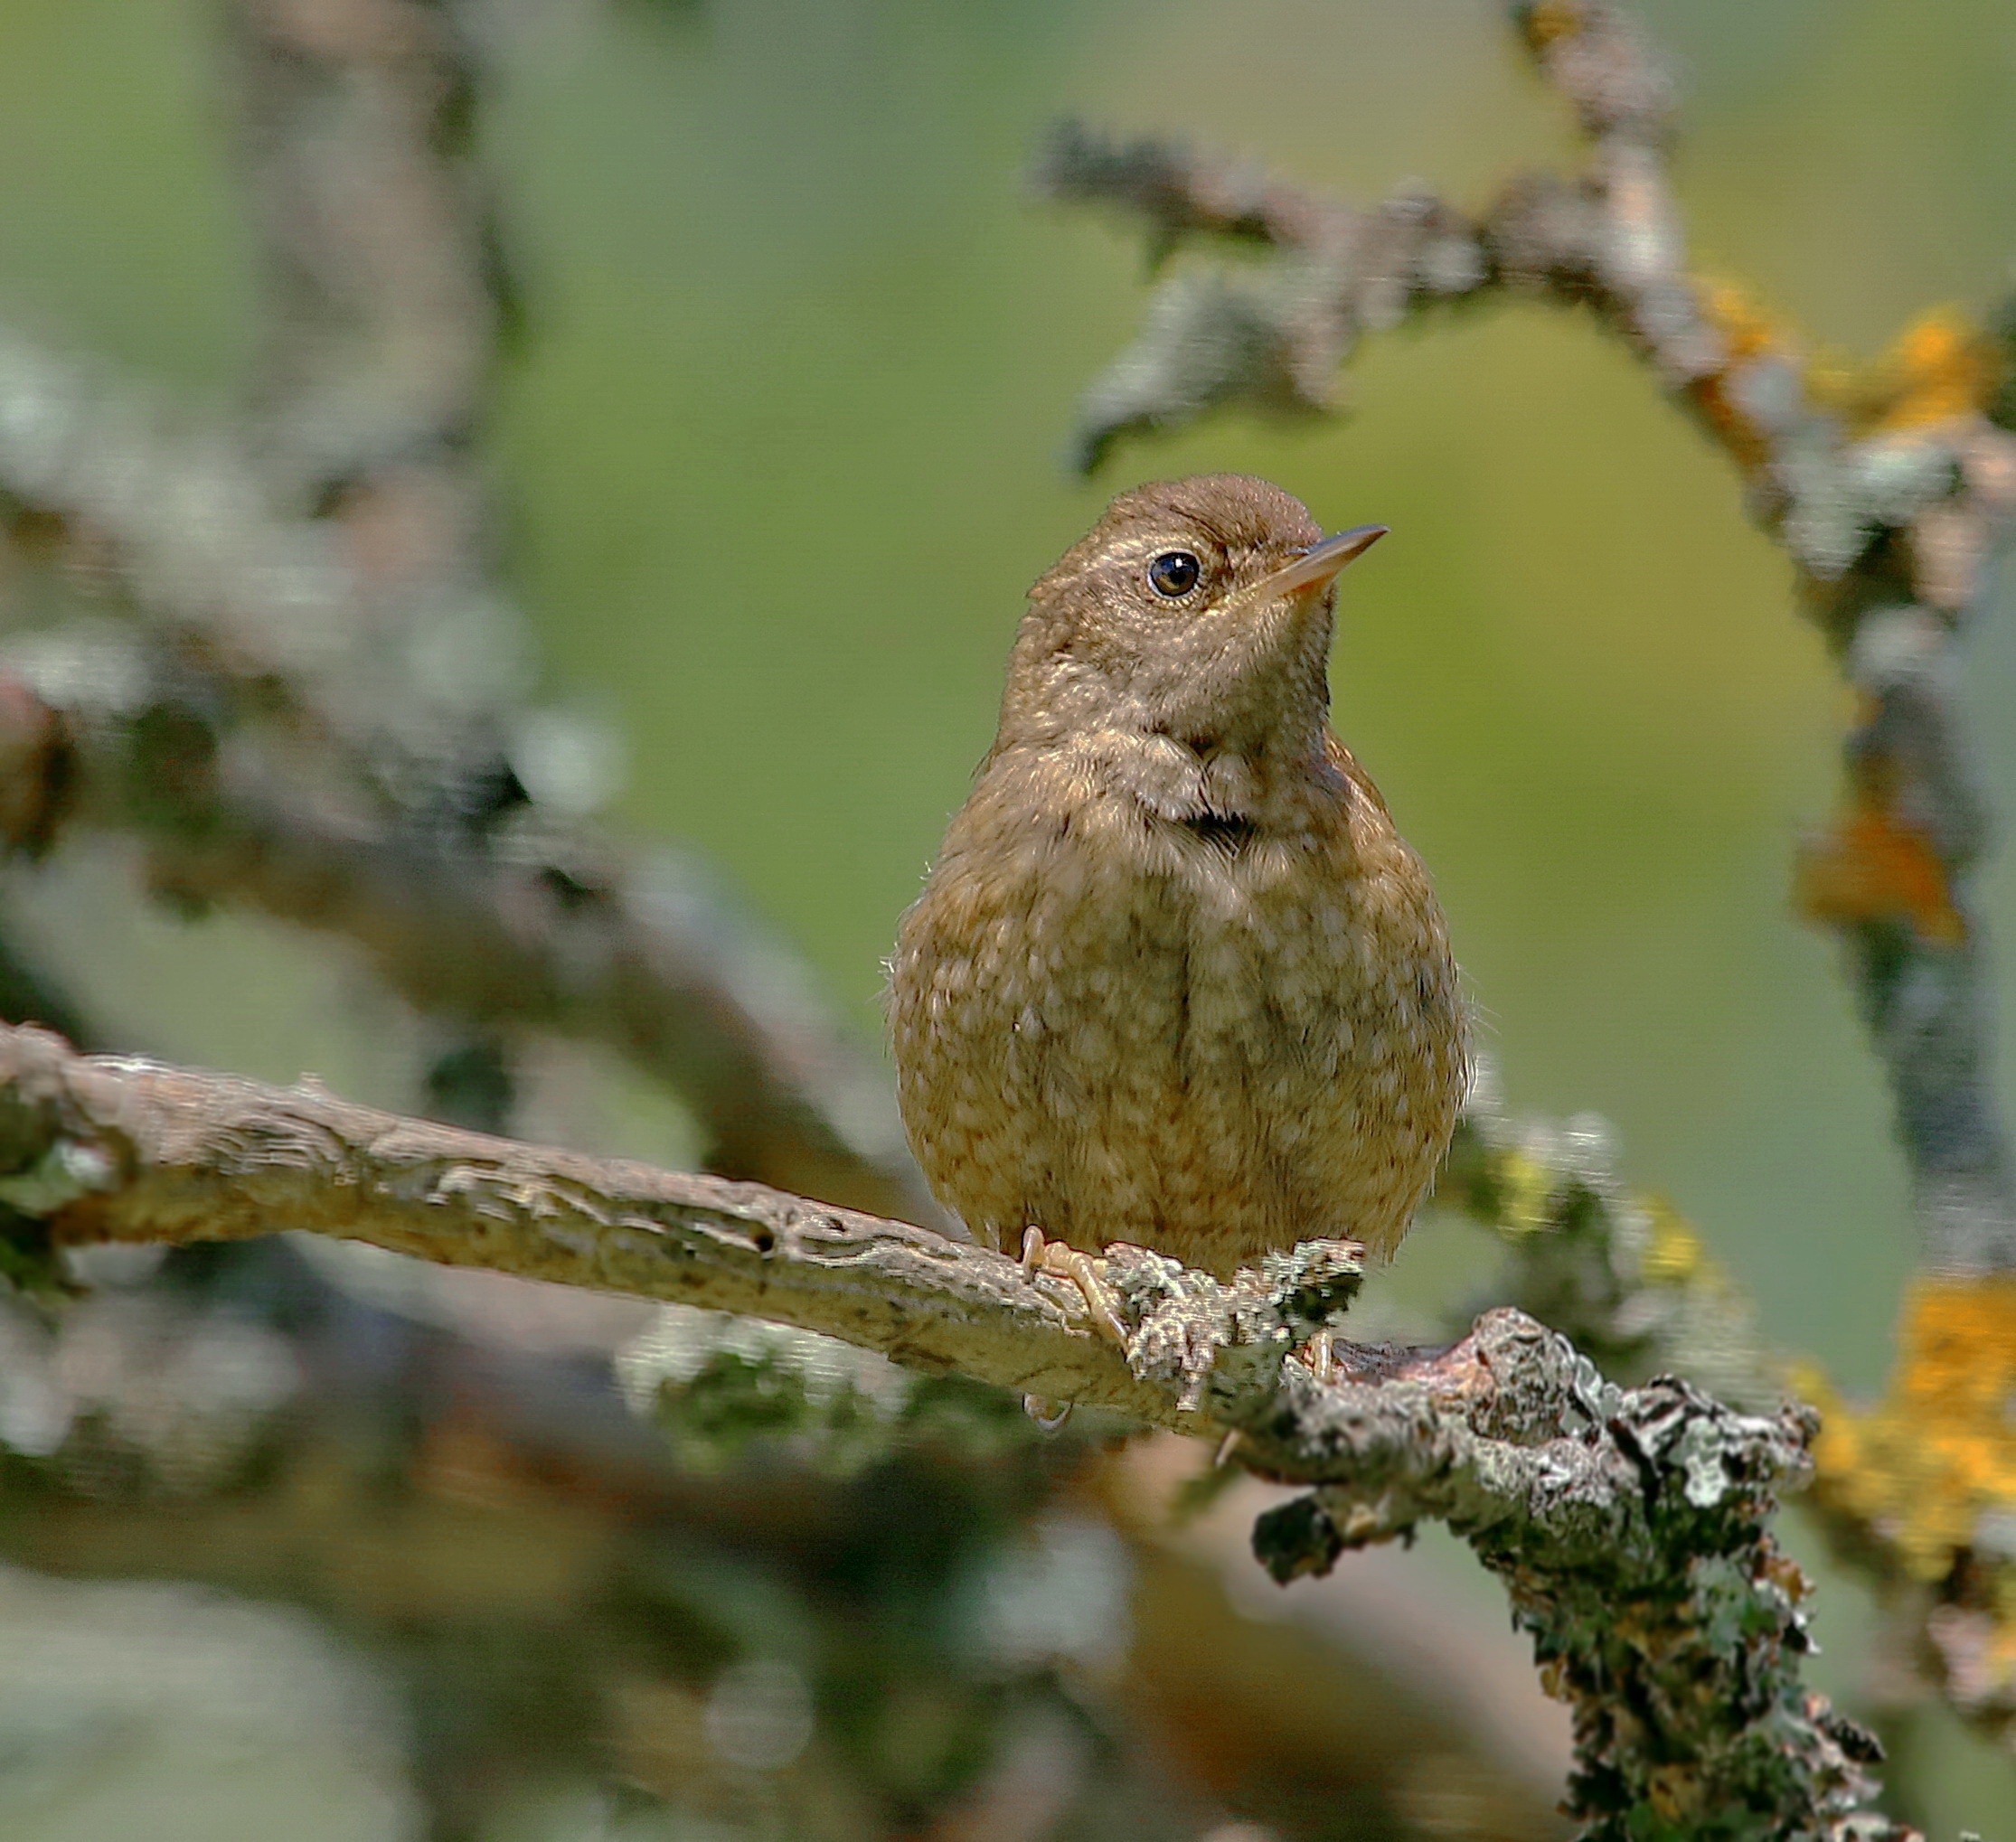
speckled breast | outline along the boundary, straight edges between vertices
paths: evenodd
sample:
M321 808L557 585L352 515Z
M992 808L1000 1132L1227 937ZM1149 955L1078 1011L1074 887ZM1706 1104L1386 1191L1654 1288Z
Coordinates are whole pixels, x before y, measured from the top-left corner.
M892 970L891 1019L904 1122L928 1179L978 1236L1013 1249L1027 1225L1088 1251L1127 1240L1220 1273L1310 1236L1350 1235L1382 1256L1397 1245L1446 1149L1465 1081L1463 1005L1442 919L1419 865L1398 837L1272 837L1160 821L1122 803L1091 804L1060 823L1003 835L956 824L923 896L906 918Z

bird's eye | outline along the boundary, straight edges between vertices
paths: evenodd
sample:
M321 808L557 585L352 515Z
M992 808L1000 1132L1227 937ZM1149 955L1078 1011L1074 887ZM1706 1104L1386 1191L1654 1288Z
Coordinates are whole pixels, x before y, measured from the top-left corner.
M1189 551L1173 550L1157 555L1149 565L1148 575L1151 584L1158 593L1165 597L1177 597L1188 593L1196 583L1201 574L1201 565L1197 557Z

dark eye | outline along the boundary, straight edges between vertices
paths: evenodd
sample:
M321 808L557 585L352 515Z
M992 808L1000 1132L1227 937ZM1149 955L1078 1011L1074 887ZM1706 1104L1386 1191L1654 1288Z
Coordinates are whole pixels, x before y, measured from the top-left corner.
M1182 596L1194 587L1201 574L1201 565L1197 556L1186 551L1173 550L1157 555L1150 563L1147 573L1152 586L1163 596L1175 597Z

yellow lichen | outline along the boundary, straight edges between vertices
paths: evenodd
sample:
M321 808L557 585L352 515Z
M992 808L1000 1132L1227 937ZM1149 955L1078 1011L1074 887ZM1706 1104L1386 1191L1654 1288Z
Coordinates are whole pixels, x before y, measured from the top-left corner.
M1855 438L1905 432L1980 414L2002 384L2005 369L1995 343L1960 308L1944 306L1927 311L1905 327L1883 353L1863 365L1832 354L1817 355L1807 369L1807 388L1817 402L1841 415Z
M1926 836L1898 816L1883 787L1859 789L1847 811L1828 830L1803 844L1795 867L1795 900L1807 918L1832 925L1887 921L1908 922L1923 941L1956 945L1965 937L1965 923L1954 900L1946 869Z
M1839 348L1812 345L1793 324L1774 315L1741 283L1701 276L1693 284L1701 317L1723 338L1727 361L1690 387L1701 412L1740 465L1753 469L1771 458L1772 442L1732 399L1729 382L1747 363L1775 355L1798 368L1807 399L1816 409L1837 417L1852 440L1899 434L1980 415L2004 382L2007 368L1999 344L1964 312L1952 306L1931 309L1908 324L1883 352L1865 362Z
M1800 343L1789 329L1781 327L1747 287L1727 278L1700 277L1696 284L1698 303L1704 317L1721 334L1730 363L1741 363L1772 352L1793 355Z
M1886 1399L1870 1412L1857 1412L1811 1370L1794 1377L1802 1393L1822 1408L1824 1422L1815 1447L1816 1494L1824 1504L1861 1524L1895 1552L1907 1574L1931 1583L1948 1577L1960 1553L1974 1548L1982 1515L2016 1509L2016 1278L1931 1278L1917 1281L1907 1294L1898 1367ZM1998 1596L2016 1592L2016 1581L1998 1582Z
M1528 11L1525 20L1526 37L1531 47L1536 51L1543 50L1558 40L1582 30L1587 23L1587 8L1572 0L1541 0Z
M1754 470L1771 459L1772 438L1738 403L1729 390L1730 379L1747 365L1773 354L1796 364L1802 343L1795 330L1774 318L1750 291L1736 282L1718 277L1697 277L1694 286L1697 304L1704 320L1720 334L1726 356L1720 366L1695 380L1691 391L1702 415L1740 465Z
M1552 1225L1551 1203L1557 1186L1558 1173L1551 1165L1515 1145L1503 1149L1494 1161L1493 1184L1501 1203L1500 1226L1512 1233L1525 1234L1535 1233Z
M1682 1284L1706 1274L1711 1265L1704 1244L1690 1225L1662 1198L1647 1197L1643 1204L1651 1224L1651 1236L1641 1260L1641 1274L1649 1283L1658 1284Z

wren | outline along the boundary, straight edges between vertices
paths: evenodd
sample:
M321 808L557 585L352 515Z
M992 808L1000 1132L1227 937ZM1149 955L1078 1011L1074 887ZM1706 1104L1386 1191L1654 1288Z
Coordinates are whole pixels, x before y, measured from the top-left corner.
M1443 916L1427 876L1369 776L1327 728L1335 576L1386 532L1373 524L1325 538L1297 499L1258 478L1209 475L1126 491L1035 586L1011 655L995 740L901 929L890 966L890 1013L903 1123L930 1186L979 1240L1076 1277L1101 1325L1118 1333L1094 1259L1109 1243L1135 1243L1224 1278L1264 1254L1318 1236L1355 1239L1380 1260L1399 1245L1447 1149L1466 1083L1466 1011Z

